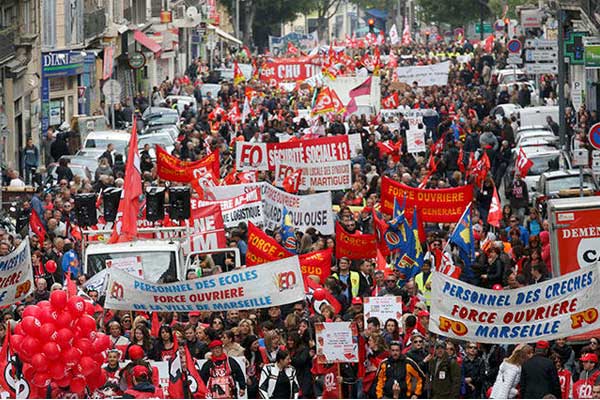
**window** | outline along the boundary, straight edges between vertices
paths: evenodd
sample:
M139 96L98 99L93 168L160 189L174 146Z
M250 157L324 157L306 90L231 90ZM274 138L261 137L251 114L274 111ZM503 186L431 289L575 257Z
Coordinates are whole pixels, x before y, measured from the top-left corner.
M12 26L16 24L17 22L17 6L15 5L10 5L3 8L1 17L1 21L2 28L7 28Z
M50 50L56 47L56 0L46 0L42 2L43 7L42 10L42 17L43 29L41 29L42 33L42 48Z

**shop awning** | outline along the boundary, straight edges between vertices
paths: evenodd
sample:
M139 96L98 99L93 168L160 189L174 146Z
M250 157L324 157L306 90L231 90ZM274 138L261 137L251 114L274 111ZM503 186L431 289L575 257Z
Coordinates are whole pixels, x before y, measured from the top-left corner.
M242 41L236 38L232 35L213 25L209 25L209 29L214 29L216 34L222 38L228 41L241 45L243 44Z
M158 53L162 50L161 45L156 42L141 31L135 29L134 34L134 40L150 50L154 53Z

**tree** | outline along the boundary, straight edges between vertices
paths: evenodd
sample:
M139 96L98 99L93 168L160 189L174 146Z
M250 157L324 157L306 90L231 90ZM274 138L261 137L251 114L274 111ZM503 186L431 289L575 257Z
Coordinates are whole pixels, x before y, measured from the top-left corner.
M311 0L308 5L309 9L317 12L317 30L319 39L328 38L328 34L329 20L336 14L339 9L340 5L342 4L342 0Z
M441 4L439 0L417 0L424 21L437 24L448 24L454 27L464 26L471 22L479 20L480 16L480 8L483 7L483 17L488 18L491 14L485 0L444 0Z
M502 17L504 5L507 4L508 6L508 11L506 17L513 19L517 19L516 7L523 5L537 5L537 1L531 0L490 0L489 5L490 9L495 16L499 18Z

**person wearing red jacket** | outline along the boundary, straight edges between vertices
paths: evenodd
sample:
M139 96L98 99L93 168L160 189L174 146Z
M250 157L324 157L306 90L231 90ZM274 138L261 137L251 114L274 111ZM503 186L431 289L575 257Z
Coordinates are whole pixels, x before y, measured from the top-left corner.
M368 339L368 345L366 359L364 362L365 370L363 381L363 391L368 399L374 396L374 389L373 384L376 378L376 374L381 362L388 357L388 352L386 351L384 338L382 334L378 332L371 333ZM371 390L373 386L373 392Z
M133 367L132 372L133 386L125 391L122 398L133 398L137 399L142 398L160 398L158 399L166 398L161 388L153 384L150 377L151 373L150 369L143 365L137 365Z
M598 356L593 353L585 353L580 359L583 365L583 369L580 375L580 379L573 384L573 398L580 399L592 399L592 388L597 379L600 375L600 371L597 367L598 361Z
M569 399L573 396L571 392L573 384L572 379L572 375L570 371L564 368L561 357L557 353L553 353L549 358L554 362L557 369L560 385L561 391L561 395L562 399Z

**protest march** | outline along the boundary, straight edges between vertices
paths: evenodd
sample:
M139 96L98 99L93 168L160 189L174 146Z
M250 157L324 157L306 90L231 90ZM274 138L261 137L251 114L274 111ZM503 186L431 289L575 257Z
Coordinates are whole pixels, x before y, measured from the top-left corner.
M217 54L197 56L180 72L156 67L152 74L164 74L152 91L109 100L93 115L108 127L80 134L81 126L64 131L50 127L39 148L29 142L22 159L43 152L45 182L14 167L2 176L7 195L17 193L0 214L0 393L3 398L163 398L410 399L600 398L600 191L594 166L600 165L600 119L596 111L571 95L558 107L560 81L555 73L530 73L511 64L530 31L508 35L502 30L475 41L458 32L447 35L412 32L407 22L400 38L396 25L336 39L283 43L276 53L242 44L222 44ZM100 81L126 79L110 69ZM138 46L150 46L138 33Z

